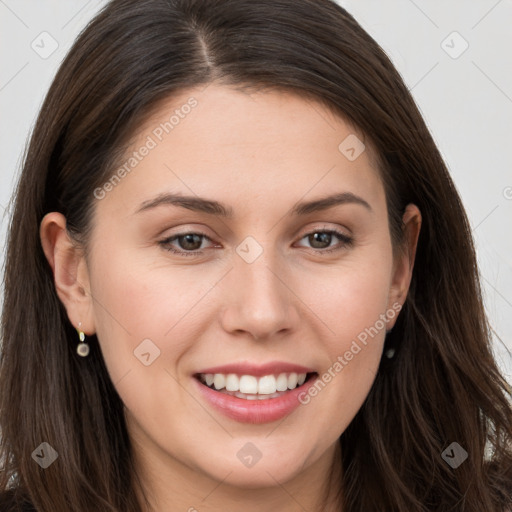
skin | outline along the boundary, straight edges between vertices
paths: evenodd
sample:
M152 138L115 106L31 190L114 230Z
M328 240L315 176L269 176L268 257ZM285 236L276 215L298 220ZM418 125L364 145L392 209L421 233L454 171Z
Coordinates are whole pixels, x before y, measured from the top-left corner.
M401 256L393 257L383 185L373 162L370 145L352 162L339 151L338 146L351 133L364 140L351 126L319 104L286 92L242 93L226 86L211 84L204 90L191 89L165 101L134 137L129 153L141 147L155 128L193 95L199 104L116 186L95 204L94 226L87 257L67 235L65 218L55 211L46 215L41 224L41 243L54 273L56 289L73 325L89 335L96 333L111 378L124 403L126 420L134 446L138 470L155 510L186 511L244 510L319 511L331 466L340 482L338 439L362 405L374 381L383 349L385 330L393 327L397 315L306 405L302 405L281 421L256 425L237 422L210 408L193 385L192 375L202 368L240 361L260 363L279 360L315 368L321 375L344 355L358 335L396 305L403 305L409 288L422 214L410 203L403 217L407 249ZM135 214L142 202L170 191L218 200L234 209L232 220L167 205ZM351 202L297 218L288 214L296 202L316 199L336 192L352 192L368 202L372 210ZM199 231L207 234L192 247L177 239L171 244L176 250L203 251L201 256L178 256L158 243L173 234ZM147 337L160 349L160 356L149 366L142 365L132 352ZM264 251L252 264L239 257L235 248L251 235ZM315 243L307 234L334 228L354 237L354 244L348 247L336 237ZM263 454L257 464L247 469L235 455L249 441ZM337 246L341 249L322 256L322 250Z

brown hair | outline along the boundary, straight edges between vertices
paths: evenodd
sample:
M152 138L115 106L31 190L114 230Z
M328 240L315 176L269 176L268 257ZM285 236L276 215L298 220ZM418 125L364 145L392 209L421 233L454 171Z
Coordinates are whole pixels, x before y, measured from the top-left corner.
M319 101L360 129L376 150L387 199L390 231L395 249L402 246L401 216L407 203L416 203L422 214L422 225L409 294L387 343L397 351L393 360L383 358L374 385L359 412L341 437L344 511L351 512L429 511L502 512L512 501L512 412L509 389L491 354L491 330L484 312L475 254L470 227L458 194L432 138L406 86L385 53L344 9L328 0L112 0L82 32L62 64L47 95L30 140L16 192L7 248L2 326L3 347L0 366L1 490L13 487L20 503L25 497L41 512L59 510L140 512L135 469L120 398L110 380L95 336L90 337L91 354L85 360L76 356L76 333L56 293L52 273L40 245L39 226L44 214L57 210L66 216L69 233L86 246L95 204L93 191L108 179L127 141L147 114L165 99L182 90L214 81L244 89L283 89ZM43 471L30 456L44 440L58 451L59 460ZM454 440L468 452L468 459L455 470L440 455Z

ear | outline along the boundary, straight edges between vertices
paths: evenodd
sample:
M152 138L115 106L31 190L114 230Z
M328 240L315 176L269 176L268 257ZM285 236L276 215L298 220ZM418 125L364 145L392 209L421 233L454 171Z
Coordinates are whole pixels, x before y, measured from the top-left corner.
M88 335L94 334L95 330L92 303L92 297L90 293L90 283L87 265L82 251L77 243L71 239L66 229L66 218L59 212L50 212L42 220L40 226L40 237L43 250L53 273L56 291L67 312L70 321L77 329L81 321L81 330Z
M422 220L421 213L417 206L411 203L407 205L402 218L402 231L404 232L405 246L403 251L399 251L398 255L394 260L392 281L388 301L388 308L390 309L398 303L401 307L405 302L407 295L410 286L421 225ZM393 319L389 319L387 326L387 330L391 329L394 325L398 316L397 314Z

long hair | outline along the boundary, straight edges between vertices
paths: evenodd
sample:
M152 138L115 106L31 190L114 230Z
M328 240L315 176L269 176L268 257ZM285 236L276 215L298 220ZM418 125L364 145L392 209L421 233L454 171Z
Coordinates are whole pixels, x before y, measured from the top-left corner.
M68 511L107 511L140 512L137 475L123 413L123 405L108 374L95 335L90 338L91 353L85 360L76 356L77 336L57 295L52 274L41 247L38 230L44 214L56 210L66 216L69 233L87 249L95 203L94 193L110 176L127 142L145 117L164 100L188 88L216 82L244 90L281 89L320 102L358 128L375 149L386 194L390 230L394 251L403 248L401 216L407 203L417 204L423 217L409 294L387 343L397 352L393 359L383 359L368 397L340 439L343 471L343 510L350 512L421 512L426 511L503 512L512 502L512 411L509 389L492 356L492 332L485 315L471 230L461 200L425 123L401 77L381 48L342 7L328 0L112 0L84 29L64 60L48 92L25 153L22 172L15 192L7 245L0 370L0 490L12 489L16 502L31 501L39 512ZM31 455L45 441L59 453L56 462L42 470ZM468 457L456 470L441 456L455 441Z

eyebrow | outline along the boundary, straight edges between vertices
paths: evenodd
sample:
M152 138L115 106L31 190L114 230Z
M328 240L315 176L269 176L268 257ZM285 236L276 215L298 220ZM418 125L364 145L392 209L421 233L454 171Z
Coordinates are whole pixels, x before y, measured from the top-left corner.
M194 211L217 216L229 219L233 218L233 209L217 201L203 198L196 196L187 196L177 193L163 193L152 199L144 201L135 213L139 213L163 205L170 205L179 207ZM369 203L362 198L350 192L342 192L311 201L298 203L291 209L291 216L299 216L321 211L331 208L338 205L349 204L358 204L364 206L369 212L373 211Z

